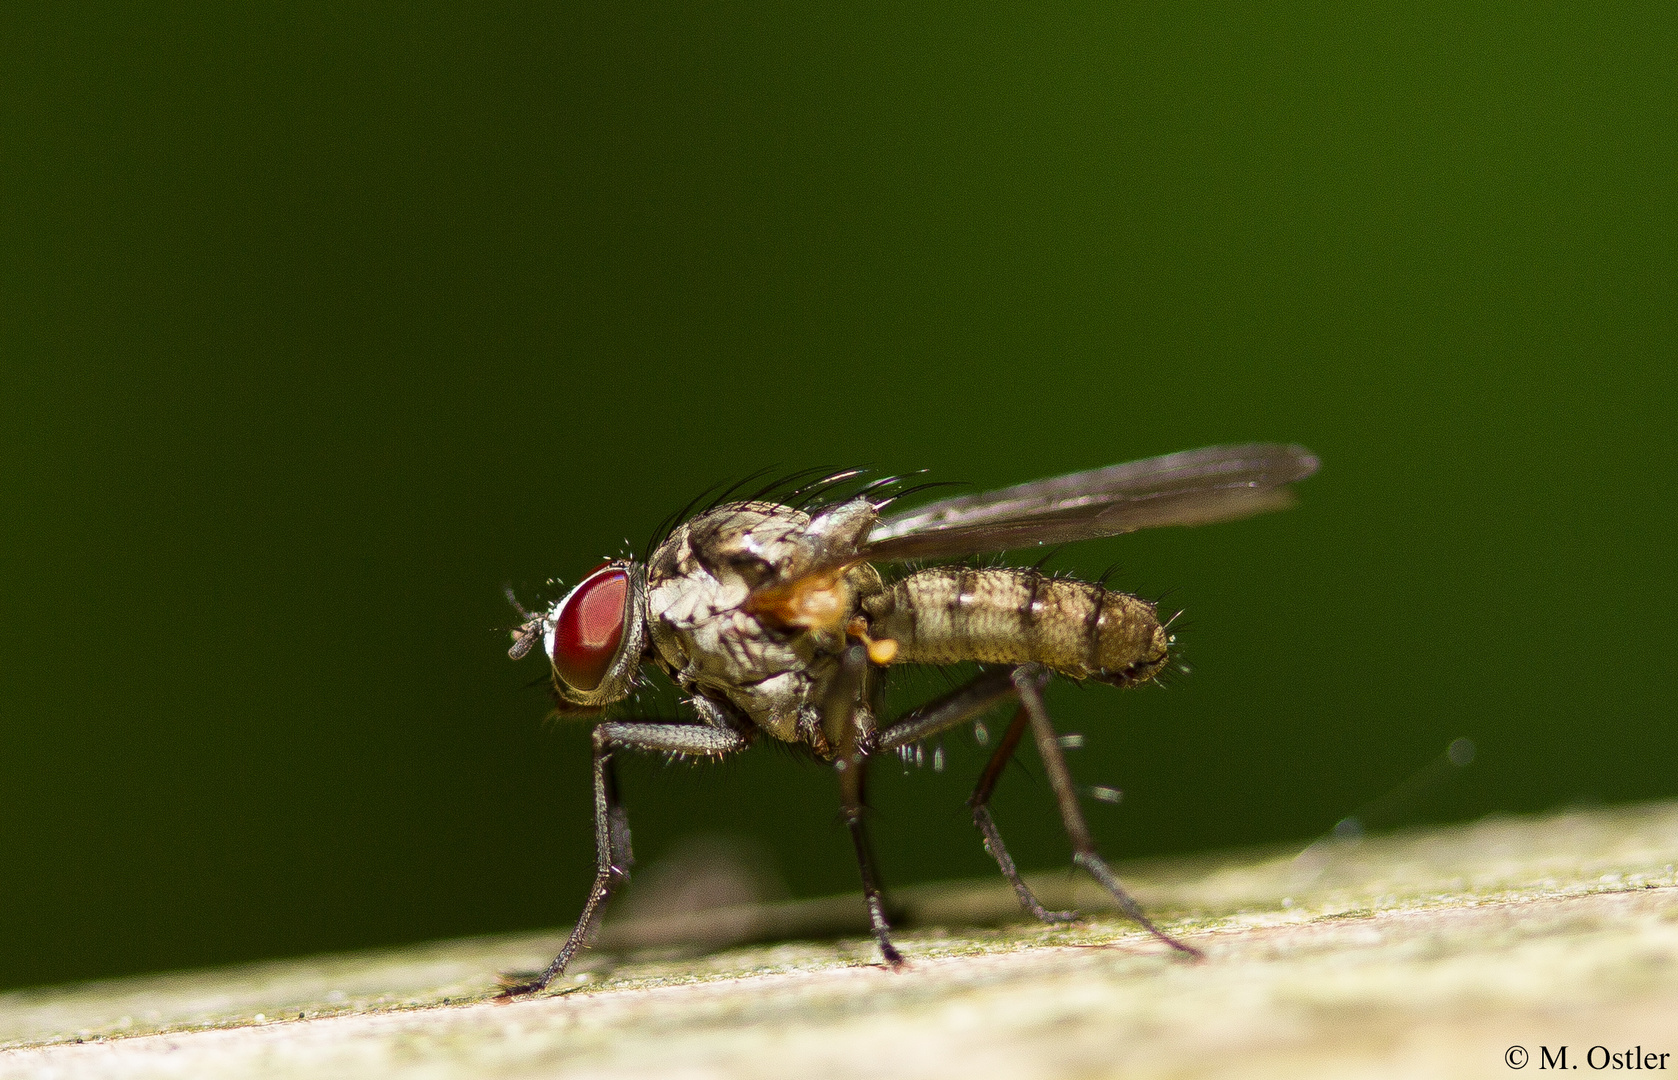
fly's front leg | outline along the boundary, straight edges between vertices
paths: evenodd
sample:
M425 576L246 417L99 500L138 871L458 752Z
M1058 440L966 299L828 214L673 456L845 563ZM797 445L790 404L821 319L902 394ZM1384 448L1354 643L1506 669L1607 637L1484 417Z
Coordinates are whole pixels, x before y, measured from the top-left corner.
M505 985L498 997L505 999L544 990L561 973L590 938L614 889L626 879L633 860L627 816L619 800L611 756L617 748L716 757L744 748L748 741L740 734L703 725L615 722L599 724L593 731L593 784L597 861L596 876L581 917L558 955L535 980Z
M1200 958L1204 955L1199 950L1168 935L1155 926L1121 884L1097 851L1079 805L1075 788L1055 731L1043 701L1038 675L1027 666L1014 671L1013 679L1023 710L1027 715L1066 830L1073 846L1075 864L1083 868L1114 897L1124 913L1166 944L1192 957Z

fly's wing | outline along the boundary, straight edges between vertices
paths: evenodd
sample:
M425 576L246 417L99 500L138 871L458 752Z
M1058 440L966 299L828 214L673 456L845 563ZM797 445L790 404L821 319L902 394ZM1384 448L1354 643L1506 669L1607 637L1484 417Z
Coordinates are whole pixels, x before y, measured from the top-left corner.
M1203 448L1027 483L996 491L952 498L881 518L857 555L868 561L944 558L1069 542L1170 525L1197 525L1232 520L1286 507L1294 500L1286 485L1314 474L1320 462L1312 453L1297 445L1256 443Z

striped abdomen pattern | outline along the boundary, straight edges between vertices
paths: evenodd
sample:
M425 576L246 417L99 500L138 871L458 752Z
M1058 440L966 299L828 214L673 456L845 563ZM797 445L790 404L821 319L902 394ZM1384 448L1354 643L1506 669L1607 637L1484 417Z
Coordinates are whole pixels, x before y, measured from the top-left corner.
M1030 569L939 567L913 573L864 602L872 637L897 641L896 663L946 664L964 661L1019 664L1036 662L1075 679L1092 677L1122 685L1144 681L1153 676L1167 659L1168 641L1153 605L1136 597L1077 580L1049 577Z

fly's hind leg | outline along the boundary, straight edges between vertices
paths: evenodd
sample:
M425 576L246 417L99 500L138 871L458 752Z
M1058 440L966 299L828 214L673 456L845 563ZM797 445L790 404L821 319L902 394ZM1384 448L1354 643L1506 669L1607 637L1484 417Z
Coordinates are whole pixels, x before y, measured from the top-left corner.
M906 746L976 718L1018 697L1012 669L1002 668L987 671L948 694L916 710L881 732L876 746L888 750ZM981 776L968 803L987 850L993 856L1018 897L1024 910L1045 923L1059 923L1075 919L1075 913L1049 911L1041 904L1019 874L988 809L989 798L1005 766L1011 759L1030 721L1022 706L1016 713ZM1039 686L1047 677L1040 670L1031 676Z
M1054 924L1076 921L1078 913L1070 911L1051 911L1045 908L1022 878L1008 852L988 807L993 790L1007 764L1011 761L1029 723L1029 713L1022 705L1015 713L979 779L968 802L975 825L980 832L986 849L995 859L1001 871L1013 887L1023 909L1043 923Z
M622 749L716 757L744 748L748 740L742 735L710 726L694 724L611 722L598 725L593 731L593 782L597 861L596 876L581 917L558 955L536 979L520 983L505 983L498 997L504 999L541 991L557 978L590 938L614 889L626 879L633 860L627 816L620 802L612 766L613 750Z
M1042 699L1040 677L1030 666L1015 669L1012 677L1023 711L1027 715L1066 830L1074 850L1074 863L1085 870L1112 895L1123 912L1160 940L1188 956L1202 958L1201 951L1163 932L1145 915L1140 906L1128 893L1097 851L1077 800L1077 794L1058 739Z

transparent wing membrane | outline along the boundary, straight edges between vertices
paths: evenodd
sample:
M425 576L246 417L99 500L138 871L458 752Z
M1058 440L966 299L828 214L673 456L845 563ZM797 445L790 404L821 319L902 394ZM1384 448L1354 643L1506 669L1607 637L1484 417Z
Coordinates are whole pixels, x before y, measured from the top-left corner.
M859 555L869 561L942 558L1062 543L1172 525L1199 525L1237 519L1289 506L1294 496L1284 485L1309 477L1319 467L1317 458L1300 446L1282 444L1247 444L1204 448L1031 482L991 492L955 497L881 518Z

